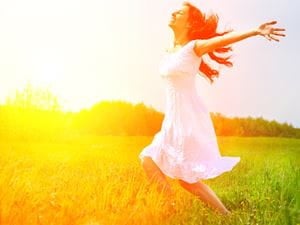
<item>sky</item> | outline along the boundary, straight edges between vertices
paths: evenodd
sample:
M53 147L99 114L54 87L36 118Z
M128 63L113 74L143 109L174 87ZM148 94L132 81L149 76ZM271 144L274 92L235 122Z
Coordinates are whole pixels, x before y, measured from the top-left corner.
M165 87L158 71L160 61L166 49L172 46L174 36L172 30L168 25L172 12L180 8L183 1L175 0L130 0L126 1L68 0L16 0L6 1L0 0L0 104L4 104L7 97L13 95L17 89L21 89L29 82L37 87L49 89L58 96L64 110L78 111L83 108L88 108L101 100L124 100L135 104L141 102L162 112L165 110ZM198 91L210 112L219 112L226 116L257 117L261 116L266 119L289 123L296 127L300 127L300 112L299 95L300 78L297 65L300 65L300 58L295 54L300 52L300 20L296 18L300 7L300 1L268 0L255 0L247 1L233 0L221 1L217 0L203 1L190 0L205 13L217 13L220 19L218 30L231 29L238 31L246 31L266 22L277 20L276 27L286 28L286 37L280 37L280 42L270 41L260 36L255 36L233 44L232 61L234 65L232 68L222 68L218 79L212 85L200 75L196 79Z

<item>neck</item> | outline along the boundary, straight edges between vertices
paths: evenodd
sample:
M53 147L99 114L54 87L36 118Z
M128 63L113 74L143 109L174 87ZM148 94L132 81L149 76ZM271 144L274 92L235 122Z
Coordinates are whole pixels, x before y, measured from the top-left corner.
M186 31L182 32L183 31L178 31L174 30L174 41L173 43L174 47L181 46L182 46L188 42L189 40L187 38Z

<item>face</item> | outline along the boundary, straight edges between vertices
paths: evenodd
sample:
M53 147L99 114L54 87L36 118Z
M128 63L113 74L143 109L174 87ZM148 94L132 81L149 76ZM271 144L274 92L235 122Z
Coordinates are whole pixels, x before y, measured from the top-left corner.
M189 7L185 5L182 5L182 7L174 12L173 11L172 16L169 25L170 27L175 28L180 30L185 28L187 24L188 20L188 11Z

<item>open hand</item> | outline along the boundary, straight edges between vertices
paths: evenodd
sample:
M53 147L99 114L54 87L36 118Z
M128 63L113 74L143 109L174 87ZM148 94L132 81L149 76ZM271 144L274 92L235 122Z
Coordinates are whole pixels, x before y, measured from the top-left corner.
M285 34L278 32L281 31L285 31L285 29L283 28L275 28L271 26L277 23L277 21L272 21L270 22L265 23L261 25L260 25L258 29L259 35L263 36L269 40L270 41L274 40L279 42L279 39L275 38L275 35L280 36L286 36Z

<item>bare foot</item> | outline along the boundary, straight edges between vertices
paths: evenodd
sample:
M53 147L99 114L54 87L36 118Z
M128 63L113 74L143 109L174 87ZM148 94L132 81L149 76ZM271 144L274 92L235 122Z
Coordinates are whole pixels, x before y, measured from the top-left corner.
M174 200L170 200L168 201L167 201L165 205L167 210L171 213L177 212L176 211L176 204Z
M215 212L221 215L225 215L224 216L228 215L232 215L232 213L228 210L226 208L224 209L215 209Z
M164 218L170 218L174 216L176 213L177 215L177 211L176 207L175 202L169 201L167 201L162 205L163 209L162 207L163 211L163 214L162 214Z
M232 215L232 213L228 210L225 211L220 213L223 215Z

